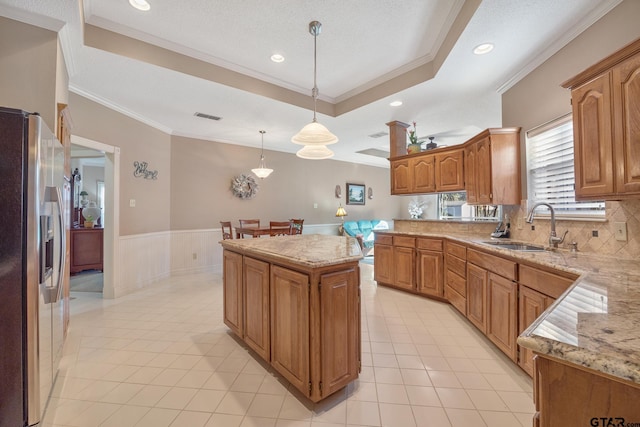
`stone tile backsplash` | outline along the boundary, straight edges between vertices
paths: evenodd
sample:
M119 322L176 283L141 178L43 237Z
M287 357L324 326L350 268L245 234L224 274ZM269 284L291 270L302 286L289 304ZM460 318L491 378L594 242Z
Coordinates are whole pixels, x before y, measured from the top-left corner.
M601 222L588 221L556 220L556 231L559 236L568 230L564 243L559 246L569 249L569 243L574 241L578 243L578 250L580 251L612 255L630 259L640 259L640 200L633 200L621 201L606 201L606 220ZM550 226L549 220L535 217L534 222L535 230L531 230L531 224L527 224L524 220L527 214L522 206L504 206L504 213L509 216L511 223L511 237L514 239L546 245L548 241ZM615 239L614 222L627 222L627 241L619 241ZM595 230L597 233L597 237L593 235ZM520 224L522 228L518 228Z

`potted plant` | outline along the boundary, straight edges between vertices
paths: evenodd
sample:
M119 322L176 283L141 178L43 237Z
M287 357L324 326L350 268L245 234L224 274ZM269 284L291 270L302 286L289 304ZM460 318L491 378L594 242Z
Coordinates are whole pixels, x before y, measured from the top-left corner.
M87 228L94 228L94 217L90 215L87 215L84 221L84 227Z
M407 129L407 133L409 138L409 143L407 147L407 152L408 154L419 153L421 150L421 145L418 141L418 137L416 131L416 123L414 120L413 125L413 129Z

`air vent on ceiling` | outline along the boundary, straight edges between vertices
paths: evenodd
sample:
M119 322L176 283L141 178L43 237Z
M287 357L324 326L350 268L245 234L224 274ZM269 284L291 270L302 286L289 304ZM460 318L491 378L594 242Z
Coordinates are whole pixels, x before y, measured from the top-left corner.
M355 153L369 155L377 157L388 159L390 155L391 154L387 151L381 150L380 149L370 148L371 149L360 150Z
M369 137L374 138L379 138L385 136L389 135L388 134L387 132L382 131L380 132L369 135Z
M203 113L197 112L193 115L195 116L211 120L218 121L222 119L221 117L211 115Z

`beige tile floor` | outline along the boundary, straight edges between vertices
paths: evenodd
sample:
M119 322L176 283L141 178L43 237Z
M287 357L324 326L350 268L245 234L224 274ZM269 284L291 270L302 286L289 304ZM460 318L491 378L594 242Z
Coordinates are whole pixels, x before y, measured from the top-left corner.
M46 412L44 426L111 427L235 427L430 426L499 427L530 426L533 410L531 381L450 306L375 285L372 265L361 265L362 306L363 368L359 379L319 404L312 404L289 387L287 383L234 339L222 322L222 300L221 277L218 273L173 277L156 284L151 288L114 300L104 300L97 293L72 293L71 325L58 378Z

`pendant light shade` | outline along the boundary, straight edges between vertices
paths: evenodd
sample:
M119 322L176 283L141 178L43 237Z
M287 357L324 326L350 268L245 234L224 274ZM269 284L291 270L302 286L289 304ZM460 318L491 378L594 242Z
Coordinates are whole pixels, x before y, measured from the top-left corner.
M262 140L261 147L261 156L258 169L257 167L251 170L258 178L263 179L269 176L274 170L267 168L264 158L264 134L267 131L262 130L260 131Z
M325 146L338 142L338 138L333 134L324 126L317 122L316 117L316 107L318 94L318 90L316 82L317 58L316 40L321 31L322 24L316 20L309 23L309 31L314 37L314 86L312 92L312 96L314 103L314 113L312 122L306 125L302 130L292 137L291 142L305 146L295 154L299 157L306 159L325 159L333 156L333 152Z

